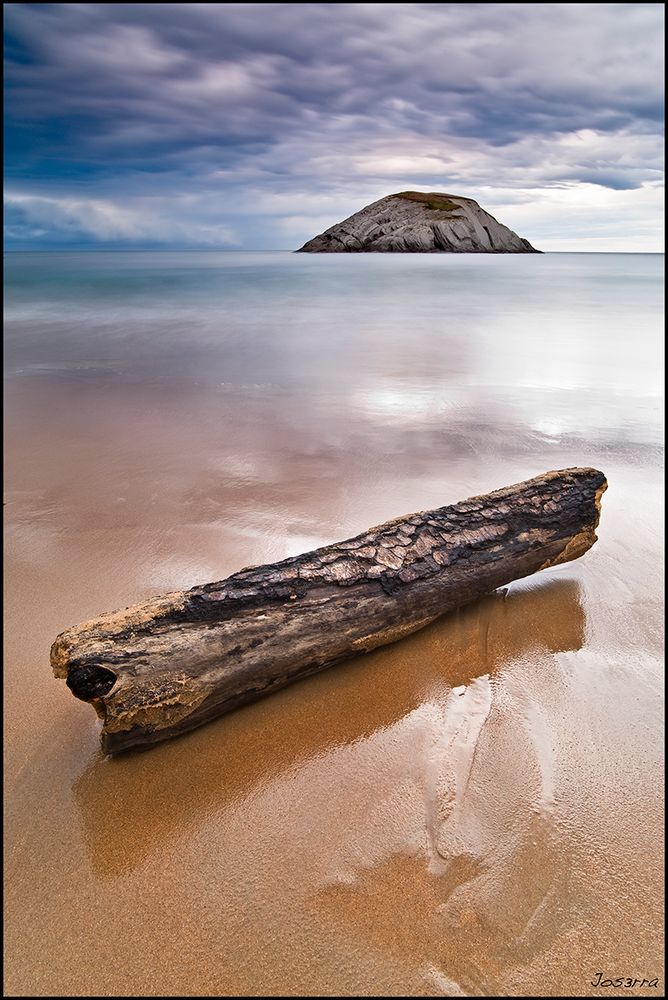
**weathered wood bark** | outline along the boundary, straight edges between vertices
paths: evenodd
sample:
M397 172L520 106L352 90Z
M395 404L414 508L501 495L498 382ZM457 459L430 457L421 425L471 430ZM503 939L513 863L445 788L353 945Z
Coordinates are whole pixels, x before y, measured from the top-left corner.
M549 473L526 482L432 511L413 514L384 524L348 540L267 566L246 568L224 580L155 599L74 627L59 635L51 648L51 663L56 677L64 677L74 695L93 704L103 721L102 745L110 753L165 740L342 660L396 640L428 624L438 616L516 579L583 555L596 540L601 495L608 486L602 473L593 469L570 469Z

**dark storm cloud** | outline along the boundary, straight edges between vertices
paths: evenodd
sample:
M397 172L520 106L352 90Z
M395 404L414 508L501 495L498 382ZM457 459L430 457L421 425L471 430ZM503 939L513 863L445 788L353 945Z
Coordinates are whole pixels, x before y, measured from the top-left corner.
M9 4L6 15L9 152L9 227L13 239L80 239L273 245L329 220L393 189L424 185L468 193L591 184L614 191L635 191L660 179L659 122L662 116L660 54L662 4L438 4Z

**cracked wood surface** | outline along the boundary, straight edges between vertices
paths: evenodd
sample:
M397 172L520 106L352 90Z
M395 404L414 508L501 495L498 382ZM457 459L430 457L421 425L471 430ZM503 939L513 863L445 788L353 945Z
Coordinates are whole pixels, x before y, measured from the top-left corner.
M517 579L583 555L595 541L606 477L596 469L584 468L551 472L519 484L432 511L417 513L382 524L351 539L272 564L244 569L222 581L171 594L74 626L57 637L50 652L54 675L64 678L74 695L92 704L103 721L102 746L109 753L160 742L340 661L394 641L422 627L443 614Z

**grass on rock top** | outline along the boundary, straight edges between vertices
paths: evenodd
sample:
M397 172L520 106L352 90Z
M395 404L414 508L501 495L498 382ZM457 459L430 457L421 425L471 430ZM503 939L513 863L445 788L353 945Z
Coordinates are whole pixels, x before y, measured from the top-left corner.
M460 206L455 203L446 195L434 193L426 193L410 191L406 191L398 193L393 196L407 200L422 203L431 209L448 212L456 211Z

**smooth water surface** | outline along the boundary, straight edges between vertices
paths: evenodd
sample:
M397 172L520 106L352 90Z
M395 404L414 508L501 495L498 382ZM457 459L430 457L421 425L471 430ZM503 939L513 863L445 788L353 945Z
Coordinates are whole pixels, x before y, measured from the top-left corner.
M5 256L7 988L16 994L591 995L595 976L660 977L662 652L660 255L327 255L190 253L18 253ZM154 750L110 760L100 755L95 714L50 676L48 647L59 630L102 612L331 542L408 511L440 506L560 467L600 467L609 478L597 545L579 561L545 571L442 620L401 643L326 672Z

